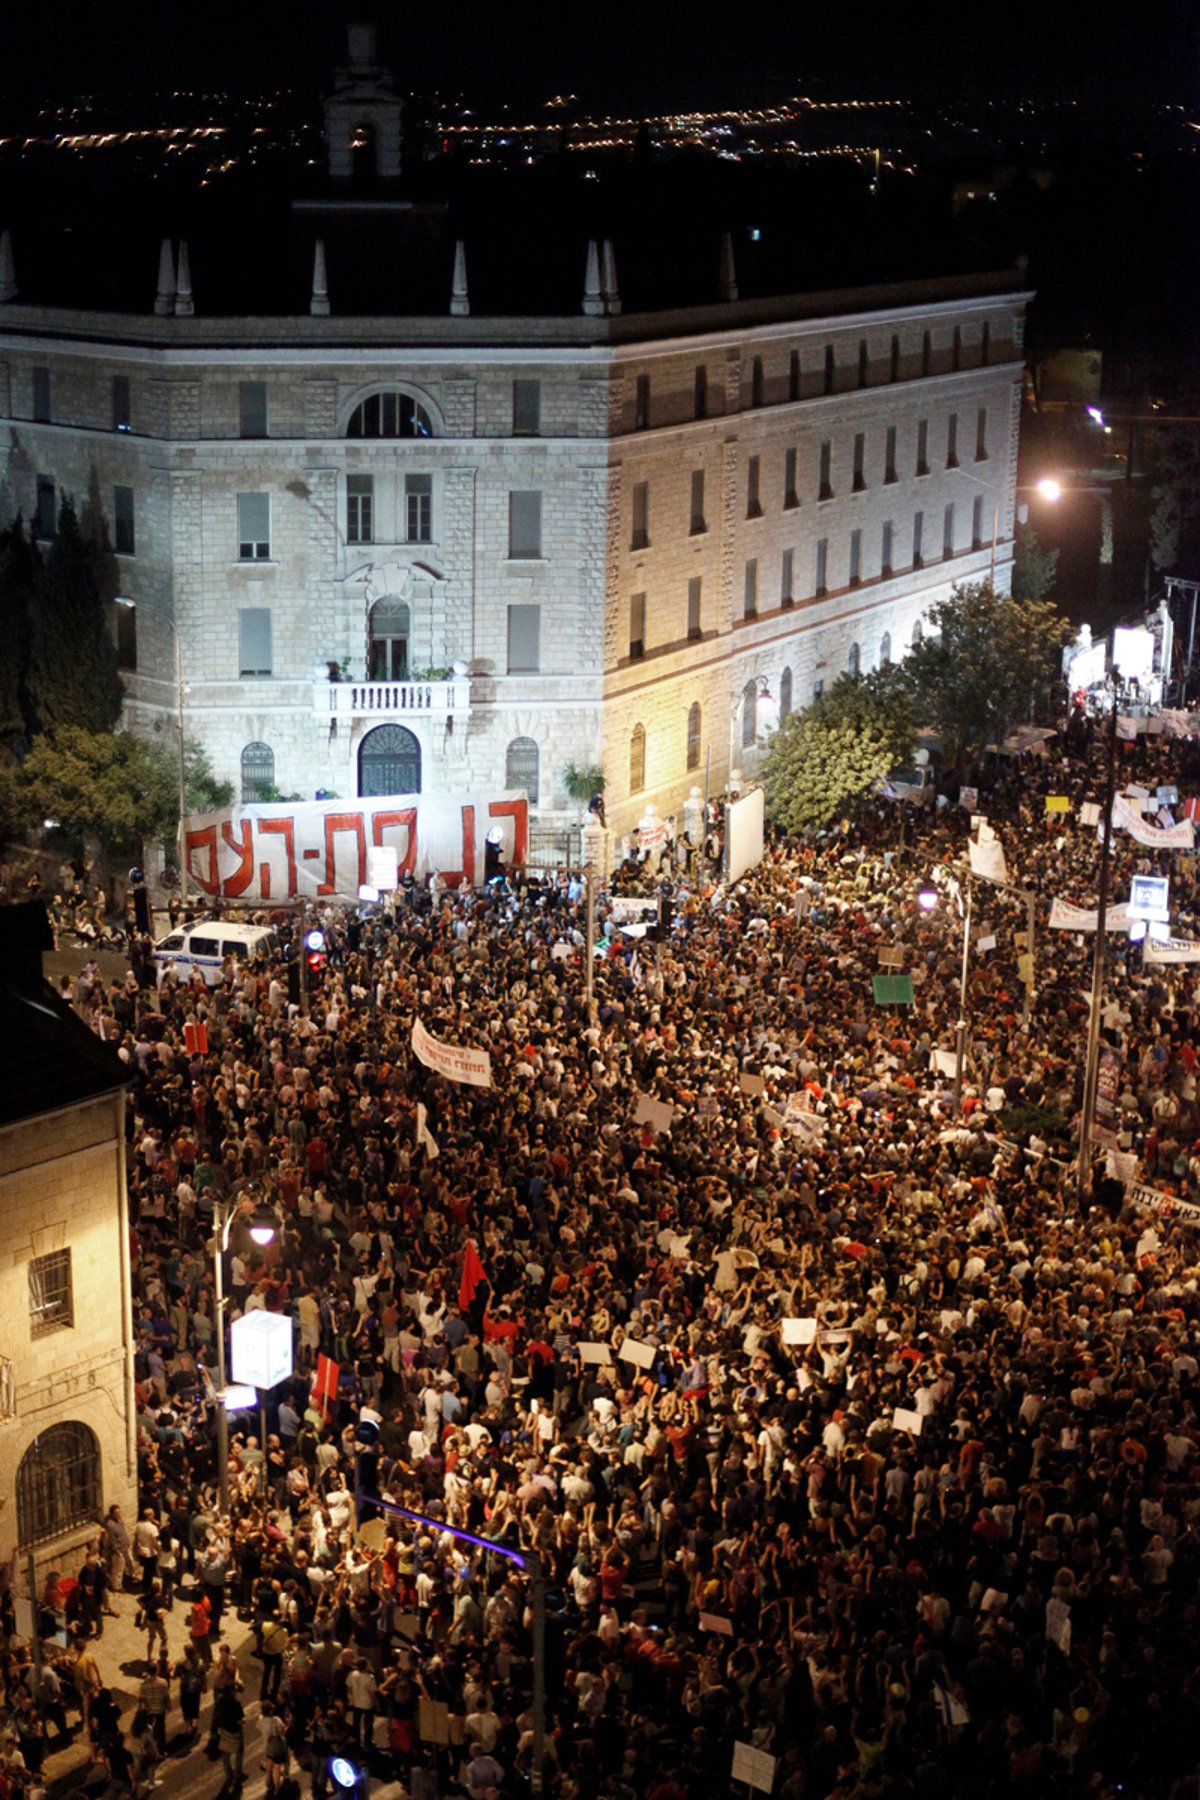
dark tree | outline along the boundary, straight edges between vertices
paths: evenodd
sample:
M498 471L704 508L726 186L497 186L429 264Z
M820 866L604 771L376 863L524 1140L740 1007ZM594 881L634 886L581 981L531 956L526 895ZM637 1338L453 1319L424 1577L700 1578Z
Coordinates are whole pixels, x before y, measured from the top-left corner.
M122 694L116 651L98 578L95 550L84 538L72 500L64 498L59 511L56 539L44 554L31 626L25 693L26 724L32 734L51 732L62 726L76 726L91 732L112 731L120 714Z
M22 704L31 623L39 586L39 560L37 550L19 515L0 535L0 750L11 753L19 749L27 736Z

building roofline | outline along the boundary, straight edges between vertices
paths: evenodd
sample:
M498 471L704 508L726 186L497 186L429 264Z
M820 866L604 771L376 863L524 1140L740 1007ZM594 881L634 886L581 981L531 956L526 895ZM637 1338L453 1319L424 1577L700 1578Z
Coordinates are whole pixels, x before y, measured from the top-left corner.
M713 303L693 307L601 317L578 315L534 317L428 315L415 317L277 315L168 317L26 304L18 300L0 306L0 337L120 344L155 351L185 353L216 349L313 351L367 348L392 351L439 348L458 354L484 349L596 351L672 345L682 339L726 339L760 334L766 339L799 324L854 325L882 317L901 318L966 308L976 310L1005 301L1026 305L1033 296L1016 270Z

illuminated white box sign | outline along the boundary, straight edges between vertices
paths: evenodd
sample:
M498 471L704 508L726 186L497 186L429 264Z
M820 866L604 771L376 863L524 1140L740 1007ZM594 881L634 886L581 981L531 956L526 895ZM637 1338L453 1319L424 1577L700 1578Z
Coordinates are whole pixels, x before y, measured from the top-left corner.
M234 1322L231 1332L233 1381L267 1390L291 1376L293 1365L292 1321L288 1318L259 1309L249 1313Z
M1136 919L1166 922L1169 918L1169 878L1135 874L1132 876L1129 904L1129 915Z

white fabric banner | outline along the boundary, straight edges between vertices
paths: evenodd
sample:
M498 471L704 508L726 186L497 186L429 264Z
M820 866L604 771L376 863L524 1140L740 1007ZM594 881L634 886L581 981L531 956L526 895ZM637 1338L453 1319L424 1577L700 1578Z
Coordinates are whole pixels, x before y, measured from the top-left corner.
M426 1106L420 1102L417 1107L416 1130L417 1147L423 1148L429 1160L435 1160L440 1153L439 1147L428 1127L428 1114Z
M968 841L968 849L971 872L980 878L1003 885L1009 880L1003 846L997 838L987 842Z
M427 1032L419 1019L414 1019L411 1040L413 1052L421 1063L450 1080L489 1089L492 1085L490 1057L487 1051L452 1045L435 1039Z
M483 882L488 833L496 829L502 833L501 855L507 867L524 864L528 837L528 802L524 796L448 795L419 794L269 805L238 805L186 819L186 854L189 879L208 896L262 905L300 898L357 902L360 888L368 884L368 858L372 846L389 846L397 851L397 880L409 872L418 879L437 870L450 884Z
M1172 738L1184 738L1200 730L1200 714L1174 709L1161 709L1157 716L1161 722L1163 735Z
M1081 932L1096 932L1098 925L1098 908L1083 908L1055 896L1052 902L1049 923L1049 928ZM1107 909L1105 930L1127 932L1130 924L1128 904L1123 902Z
M1137 1182L1129 1182L1127 1186L1127 1198L1131 1204L1148 1207L1162 1214L1178 1214L1183 1216L1200 1218L1200 1205L1180 1199L1173 1195Z
M1116 796L1113 807L1113 827L1126 829L1136 841L1148 847L1170 849L1174 848L1193 849L1195 840L1194 827L1189 819L1165 829L1147 823L1142 814L1125 796Z
M1147 936L1144 942L1144 960L1146 964L1174 964L1200 962L1200 940L1177 939L1171 938L1160 940Z

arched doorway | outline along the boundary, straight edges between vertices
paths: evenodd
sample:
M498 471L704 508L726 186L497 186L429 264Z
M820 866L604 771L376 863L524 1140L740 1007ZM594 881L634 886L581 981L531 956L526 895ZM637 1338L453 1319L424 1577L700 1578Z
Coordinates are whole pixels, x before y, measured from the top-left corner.
M375 728L365 736L359 748L358 766L358 789L360 797L415 794L421 791L421 751L419 742L411 731L392 723Z

